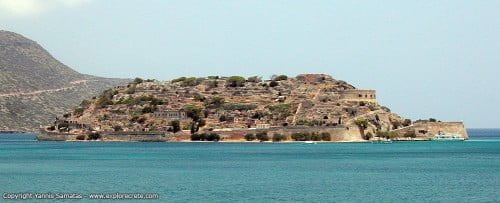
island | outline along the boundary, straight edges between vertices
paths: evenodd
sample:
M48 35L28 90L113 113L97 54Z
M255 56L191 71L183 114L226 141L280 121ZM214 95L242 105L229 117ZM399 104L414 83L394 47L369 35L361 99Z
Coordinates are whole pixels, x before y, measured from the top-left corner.
M168 81L146 80L138 78L126 85L115 87L104 91L98 96L84 101L72 111L56 118L51 125L41 127L39 141L83 141L90 140L113 141L200 141L257 142L317 141L330 142L362 142L378 140L407 141L418 141L430 140L438 136L450 136L469 139L463 122L444 122L433 118L413 121L400 116L378 102L375 90L359 89L344 81L335 79L328 74L302 74L295 77L284 75L275 75L265 80L258 76L247 77L235 76L182 77Z

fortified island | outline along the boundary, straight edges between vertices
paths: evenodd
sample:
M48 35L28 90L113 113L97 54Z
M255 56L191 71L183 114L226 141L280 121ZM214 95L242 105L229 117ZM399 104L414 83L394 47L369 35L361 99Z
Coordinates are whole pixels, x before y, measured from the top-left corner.
M350 142L377 140L429 140L438 135L451 134L467 140L468 135L462 122L442 122L435 119L413 121L403 118L377 102L376 90L358 89L344 81L322 74L302 74L295 77L289 77L285 75L276 75L267 80L257 76L246 78L239 76L224 77L216 76L200 77L183 77L168 81L145 80L137 78L126 86L118 86L102 92L100 96L85 100L71 112L55 119L52 125L41 127L39 140L91 140L114 141L315 141Z

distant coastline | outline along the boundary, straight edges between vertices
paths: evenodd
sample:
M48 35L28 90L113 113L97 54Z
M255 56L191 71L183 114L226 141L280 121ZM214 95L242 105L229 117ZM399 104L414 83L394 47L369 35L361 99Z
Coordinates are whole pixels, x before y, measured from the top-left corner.
M24 134L29 132L24 131L12 130L0 130L0 134Z

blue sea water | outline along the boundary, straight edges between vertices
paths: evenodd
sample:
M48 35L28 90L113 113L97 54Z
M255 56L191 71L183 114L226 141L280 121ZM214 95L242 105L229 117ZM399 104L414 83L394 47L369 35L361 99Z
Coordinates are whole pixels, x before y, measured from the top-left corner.
M164 202L436 202L500 202L500 130L490 129L469 130L471 140L463 142L401 142L390 144L352 143L334 143L311 145L301 144L261 143L158 143L84 142L33 142L33 135L0 135L0 194L27 192L48 193L158 193L161 198L153 201ZM27 200L35 203L40 200Z

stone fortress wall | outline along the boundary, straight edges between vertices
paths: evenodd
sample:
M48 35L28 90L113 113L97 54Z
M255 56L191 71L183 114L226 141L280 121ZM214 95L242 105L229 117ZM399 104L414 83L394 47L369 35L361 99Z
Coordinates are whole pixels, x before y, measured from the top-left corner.
M246 134L250 133L254 134L259 132L266 131L271 140L273 135L275 133L287 136L290 140L293 133L303 132L314 133L312 132L319 133L328 132L330 135L331 141L345 141L347 140L362 141L361 135L358 139L353 139L349 132L345 127L340 126L338 127L316 127L312 128L304 127L280 127L265 129L246 129L226 131L214 131L222 137L230 137L233 135L238 135L243 136Z
M393 130L399 134L403 134L409 131L414 131L418 139L419 138L424 138L429 139L433 137L441 132L443 133L459 135L467 140L469 137L463 122L438 122L420 121L422 122L417 122L410 126L404 128Z
M360 101L376 103L377 102L376 95L376 91L374 90L363 90L356 89L352 90L343 90L338 92L339 96L340 96L340 100L345 101L355 101L359 102Z

